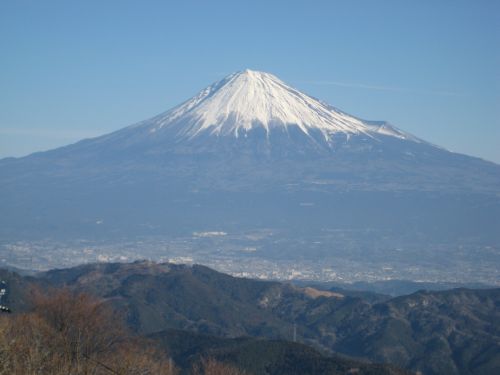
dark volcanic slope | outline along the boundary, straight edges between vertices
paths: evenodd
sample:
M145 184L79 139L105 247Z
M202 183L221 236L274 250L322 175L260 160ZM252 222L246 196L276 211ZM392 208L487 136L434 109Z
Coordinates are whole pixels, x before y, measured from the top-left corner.
M499 242L500 203L497 194L500 188L500 167L492 163L442 150L425 144L411 144L381 136L376 140L359 136L341 141L335 151L277 155L258 152L267 141L250 137L245 140L206 140L214 150L203 151L196 145L186 144L182 154L174 138L159 145L146 143L139 149L116 149L116 145L90 140L65 148L23 158L0 161L0 210L5 214L0 217L0 234L6 239L79 236L111 238L134 234L177 234L208 227L219 227L237 230L260 227L307 228L311 231L332 227L393 229L395 233L416 235L422 233L430 238L481 237L481 241ZM298 207L303 201L313 203L308 211L308 220L304 220ZM302 146L291 144L290 150L299 150Z
M284 284L234 278L200 266L189 267L147 263L84 265L66 270L52 271L40 275L38 282L59 286L66 285L75 290L86 291L106 298L125 313L131 326L139 332L152 333L174 328L228 337L247 335L291 340L293 336L293 324L297 325L297 340L323 349L380 362L386 362L428 374L495 374L500 362L500 289L480 290L457 289L443 292L420 292L373 304L359 298L330 294L322 295L317 291L298 288Z

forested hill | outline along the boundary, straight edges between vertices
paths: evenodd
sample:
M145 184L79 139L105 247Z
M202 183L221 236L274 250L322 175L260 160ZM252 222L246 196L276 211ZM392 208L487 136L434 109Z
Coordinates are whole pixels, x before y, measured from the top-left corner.
M428 374L495 374L500 365L500 289L458 289L436 292L422 291L395 298L364 298L310 288L301 288L288 284L230 277L202 266L189 266L143 262L127 264L91 264L68 269L51 271L32 277L22 277L7 271L0 273L1 279L7 279L11 291L6 300L14 310L25 308L28 298L23 294L28 284L37 284L43 288L64 286L76 292L85 292L103 299L122 313L130 327L139 334L156 335L165 330L180 330L226 338L242 336L292 341L295 332L297 341L325 352L336 353L380 363L390 363L403 368Z

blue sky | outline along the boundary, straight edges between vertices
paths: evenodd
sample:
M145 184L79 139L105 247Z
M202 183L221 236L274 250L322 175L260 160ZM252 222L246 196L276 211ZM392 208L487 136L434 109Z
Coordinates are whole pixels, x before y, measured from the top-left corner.
M475 155L500 163L500 1L482 0L293 1L78 1L17 1L0 1L0 157L18 156L67 144L83 138L103 134L155 115L185 100L207 85L232 72L247 68L271 72L295 87L359 117L376 120L387 120L404 130L454 151Z

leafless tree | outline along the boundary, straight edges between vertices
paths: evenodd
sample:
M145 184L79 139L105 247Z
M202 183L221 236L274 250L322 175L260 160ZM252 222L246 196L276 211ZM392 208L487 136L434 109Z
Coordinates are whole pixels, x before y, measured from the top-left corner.
M118 374L123 375L171 375L175 373L175 369L168 357L147 342L130 337L110 308L104 302L85 294L74 294L67 290L59 290L46 295L38 293L34 296L34 307L33 312L0 318L0 374L39 375L45 374L58 375L68 374L83 375Z

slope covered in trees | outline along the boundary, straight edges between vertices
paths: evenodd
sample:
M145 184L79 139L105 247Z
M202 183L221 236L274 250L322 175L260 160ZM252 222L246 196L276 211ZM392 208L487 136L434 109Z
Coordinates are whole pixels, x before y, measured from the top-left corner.
M437 292L420 291L410 295L393 298L363 299L356 295L320 292L287 284L236 278L216 272L205 267L138 262L130 264L95 264L44 273L35 278L23 278L9 274L13 283L33 283L40 285L59 287L64 286L76 292L85 292L100 298L122 314L128 327L138 334L149 335L174 329L227 338L246 336L292 341L295 326L297 341L329 353L337 353L380 363L389 363L426 374L495 374L500 365L500 289L481 290L459 289ZM15 298L11 295L10 302L13 309L22 309L28 299L21 294ZM253 345L238 347L244 351Z

